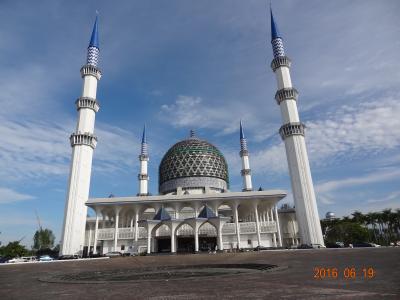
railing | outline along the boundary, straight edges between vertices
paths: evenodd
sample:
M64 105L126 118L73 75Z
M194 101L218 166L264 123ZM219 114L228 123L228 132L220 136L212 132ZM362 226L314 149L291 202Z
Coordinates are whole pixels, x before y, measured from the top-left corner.
M98 229L98 240L110 240L114 239L114 235L115 229L113 228L106 228L102 229Z
M239 224L239 229L241 234L256 234L256 222L243 222ZM98 230L98 240L113 240L114 238L115 228L103 228ZM135 228L118 228L118 239L135 239ZM276 224L273 220L268 222L260 222L260 233L272 233L277 231ZM199 231L199 235L216 236L217 234L215 227L208 223L206 223L200 227ZM178 229L177 234L179 236L194 236L193 228L189 224L184 224ZM232 235L236 234L236 228L235 223L224 223L222 230L222 235ZM162 226L157 229L156 236L170 236L171 232L168 226ZM147 238L147 230L143 227L139 227L138 238L141 239ZM85 234L87 235L86 239L88 239L88 233Z
M118 231L118 239L134 239L135 237L135 233L134 228L120 228Z
M272 233L277 232L277 226L275 221L271 221L267 222L260 222L260 232L263 233Z

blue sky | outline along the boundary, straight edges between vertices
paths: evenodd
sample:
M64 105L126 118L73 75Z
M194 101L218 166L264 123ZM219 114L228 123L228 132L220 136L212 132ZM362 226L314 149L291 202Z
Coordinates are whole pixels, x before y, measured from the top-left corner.
M104 73L97 92L101 107L96 120L96 131L99 141L94 155L91 190L91 197L107 196L111 193L120 196L136 195L137 189L139 143L143 123L147 123L150 158L151 193L157 193L157 169L163 155L171 145L187 136L191 127L197 131L197 135L217 145L229 161L231 190L241 190L238 123L242 117L249 146L254 187L291 190L284 148L278 133L281 122L279 108L275 102L276 80L269 66L272 59L267 2L247 0L211 1L78 1L0 1L0 8L0 178L0 239L3 243L25 237L23 243L30 245L37 226L35 208L44 226L53 229L59 241L62 223L71 150L68 139L76 124L75 100L80 96L82 82L78 71L84 62L96 9L100 11L101 68ZM400 207L400 30L398 15L400 4L398 0L310 1L273 1L275 16L284 40L287 55L292 59L292 80L300 94L298 102L301 119L307 127L306 137L320 215L332 210L339 216L347 215L357 209L364 212ZM285 202L292 202L290 192Z

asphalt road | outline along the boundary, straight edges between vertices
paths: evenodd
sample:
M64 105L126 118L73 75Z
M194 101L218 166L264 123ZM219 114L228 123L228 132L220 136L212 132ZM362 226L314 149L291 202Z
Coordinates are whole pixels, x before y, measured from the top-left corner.
M268 299L400 299L400 248L381 248L298 250L272 251L239 253L158 256L126 257L103 260L7 265L0 266L0 299ZM117 272L121 274L150 268L183 265L222 264L240 264L243 263L271 264L280 266L280 270L269 272L253 272L235 275L172 279L90 283L86 281L61 282L55 283L48 279L77 274L97 272Z

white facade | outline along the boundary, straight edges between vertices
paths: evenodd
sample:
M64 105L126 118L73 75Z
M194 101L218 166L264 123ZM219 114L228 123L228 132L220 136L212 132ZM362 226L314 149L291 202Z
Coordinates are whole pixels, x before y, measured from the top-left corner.
M279 217L276 207L278 201L287 195L284 191L271 191L215 193L168 195L137 197L118 197L89 199L87 205L97 212L96 218L89 218L87 224L85 245L88 252L104 254L110 251L133 252L158 252L203 251L209 247L215 250L215 246L218 250L251 249L258 247L282 247ZM154 220L155 215L162 206L171 216L171 220ZM208 218L198 216L206 205L215 215ZM164 243L164 248L160 248L160 243ZM184 245L180 242L184 240Z

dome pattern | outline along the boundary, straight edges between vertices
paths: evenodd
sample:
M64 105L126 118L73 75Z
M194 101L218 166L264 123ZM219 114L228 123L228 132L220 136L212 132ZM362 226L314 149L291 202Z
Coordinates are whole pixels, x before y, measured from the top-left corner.
M159 171L159 186L160 192L166 192L163 186L167 186L167 182L178 178L195 177L205 177L218 178L225 182L227 187L229 181L228 176L228 167L225 159L222 153L213 145L203 140L201 140L195 137L192 137L177 143L170 148L164 156L160 164ZM217 184L216 188L221 186L221 184Z

